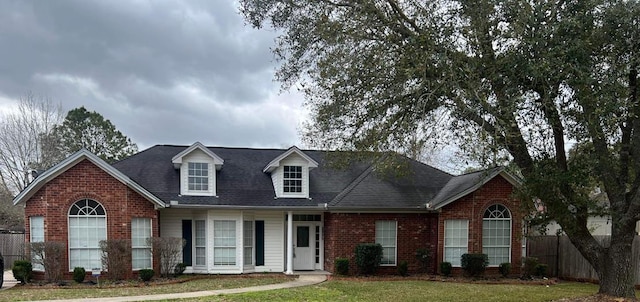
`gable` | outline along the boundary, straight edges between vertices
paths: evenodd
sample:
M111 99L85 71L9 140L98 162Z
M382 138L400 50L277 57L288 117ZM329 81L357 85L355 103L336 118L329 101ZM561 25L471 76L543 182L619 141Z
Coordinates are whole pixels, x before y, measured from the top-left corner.
M14 205L27 201L42 188L47 184L78 164L84 161L90 162L94 169L98 169L130 188L152 203L158 208L165 208L164 202L144 188L132 180L127 176L110 165L92 153L85 149L81 149L72 155L46 171L33 180L28 186L15 197L13 201ZM90 171L86 171L87 175L82 176L88 180L93 176Z

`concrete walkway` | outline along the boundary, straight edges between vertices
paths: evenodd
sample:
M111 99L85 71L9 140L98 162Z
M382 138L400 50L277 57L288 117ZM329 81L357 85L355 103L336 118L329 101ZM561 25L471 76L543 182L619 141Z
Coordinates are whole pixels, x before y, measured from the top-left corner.
M184 299L227 294L232 294L248 292L265 291L270 290L291 288L318 284L327 280L327 275L300 275L298 278L292 281L283 283L266 285L241 288L204 291L180 293L149 295L136 296L116 297L94 298L88 298L64 300L56 300L56 301L79 302L105 302L138 301L168 300L171 299Z
M1 289L0 290L3 290L15 286L18 282L19 281L15 280L13 274L11 270L6 270L8 271L4 271L3 275L4 281Z

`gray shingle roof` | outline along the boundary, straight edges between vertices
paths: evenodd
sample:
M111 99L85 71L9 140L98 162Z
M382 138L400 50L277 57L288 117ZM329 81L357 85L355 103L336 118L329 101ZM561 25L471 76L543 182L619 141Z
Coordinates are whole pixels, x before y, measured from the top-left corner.
M283 153L287 149L263 149L207 147L225 161L221 170L217 172L217 196L181 196L179 185L179 170L174 168L171 158L189 146L157 145L112 165L166 203L178 201L180 205L241 207L307 207L311 209L323 209L325 204L334 209L416 209L435 199L442 201L447 197L473 185L477 180L469 175L456 177L427 165L407 159L408 173L403 177L384 177L374 170L371 161L359 160L351 162L346 168L336 168L328 163L326 151L301 150L318 163L318 167L310 170L310 199L302 198L276 198L270 174L263 172L263 168L271 161Z

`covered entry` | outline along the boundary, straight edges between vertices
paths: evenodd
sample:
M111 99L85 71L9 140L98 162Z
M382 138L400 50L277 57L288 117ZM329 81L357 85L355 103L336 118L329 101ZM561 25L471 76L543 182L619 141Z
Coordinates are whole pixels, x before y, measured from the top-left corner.
M286 273L292 274L294 270L298 271L313 270L323 270L323 257L322 214L293 214L290 212L286 215L287 227L287 234L285 234L287 238L286 256L287 262Z

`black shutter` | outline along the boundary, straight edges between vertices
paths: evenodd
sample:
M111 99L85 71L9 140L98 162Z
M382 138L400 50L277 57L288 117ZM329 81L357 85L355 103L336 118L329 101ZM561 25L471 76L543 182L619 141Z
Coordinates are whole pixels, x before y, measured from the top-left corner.
M264 266L264 221L255 221L255 243L256 247L255 256L256 257L255 264L257 266Z
M182 220L182 238L186 241L182 251L183 255L183 260L182 262L188 266L192 266L192 250L193 246L192 227L192 220Z

